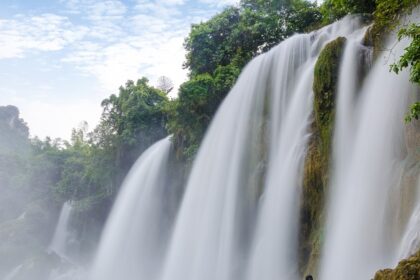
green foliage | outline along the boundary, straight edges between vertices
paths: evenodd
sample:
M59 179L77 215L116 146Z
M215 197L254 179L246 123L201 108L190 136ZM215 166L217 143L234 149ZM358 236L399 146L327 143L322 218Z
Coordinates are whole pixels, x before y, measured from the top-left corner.
M410 81L420 86L420 26L416 24L411 24L406 28L402 28L398 33L398 40L402 40L403 38L407 38L411 39L411 43L405 50L404 54L402 55L397 63L391 65L391 70L397 74L401 71L406 68L410 68ZM414 119L418 120L420 113L420 102L416 102L410 106L410 110L406 117L406 122L410 122Z
M192 26L191 31L185 42L187 54L184 66L190 70L190 80L181 86L178 99L168 104L166 110L169 116L168 131L174 135L174 140L179 154L192 159L210 121L220 104L233 85L243 67L255 56L268 50L286 38L297 32L303 32L319 24L321 17L316 4L303 0L280 1L242 0L239 7L232 7L228 8L208 21Z
M309 147L305 163L303 183L300 225L300 264L302 272L316 274L317 261L320 255L324 205L326 190L329 178L328 174L330 158L331 142L335 113L335 104L336 94L341 57L343 52L346 41L344 37L340 37L335 40L327 44L321 52L316 63L314 71L314 82L313 86L314 96L314 110L315 118L311 128L312 132L312 136L309 143Z
M172 102L168 108L168 130L174 133L174 140L176 145L181 148L185 149L184 153L188 157L194 156L205 130L207 127L214 113L214 108L217 106L212 105L219 99L216 95L216 88L214 80L209 74L201 74L185 83L180 87L178 99Z
M293 1L291 0L274 0L270 1L262 0L241 0L241 3L242 7L249 8L255 10L263 11L275 10L279 10L283 8L287 8L290 7Z
M375 0L325 0L321 6L320 9L323 16L323 21L327 24L335 21L343 17L348 14L365 13L371 13L375 10L376 4Z
M415 7L420 4L420 0L376 0L376 9L374 12L374 24L368 31L366 35L365 43L374 47L374 56L376 57L378 52L382 50L382 44L385 34L394 29L400 24L400 19L411 11ZM414 83L420 84L420 69L419 56L420 44L419 33L420 29L418 25L411 25L400 30L398 36L399 40L405 37L412 39L410 46L406 50L406 51L397 63L391 65L391 71L398 73L405 68L410 68L410 80ZM406 122L410 122L414 119L418 119L420 112L420 103L416 102L410 106L409 112L406 117Z
M232 63L241 68L255 55L267 50L294 33L305 31L310 25L315 24L320 20L321 16L317 9L315 4L303 0L285 1L241 1L240 7L230 7L206 22L198 24L192 26L191 31L185 42L187 53L185 67L191 70L191 76L206 73L212 73L220 66L226 66Z
M78 231L86 230L90 225L103 223L123 179L138 156L153 143L171 133L177 148L178 155L183 159L190 159L194 157L205 132L216 111L234 84L243 68L253 57L268 50L294 33L307 31L319 25L321 17L318 7L310 1L302 0L242 0L238 7L231 7L205 22L192 26L191 31L185 42L187 53L185 66L190 72L190 79L180 87L178 98L170 101L166 95L172 88L171 83L164 79L158 89L149 85L147 79L143 78L136 82L129 81L114 94L102 102L103 112L98 126L90 133L86 123L73 131L69 142L58 139L29 139L28 129L15 107L0 108L0 185L11 191L0 202L0 220L15 217L23 211L27 205L34 203L44 209L50 209L52 205L58 208L64 201L73 200L77 217ZM182 173L188 168L177 168L175 163L171 172ZM20 209L12 214L2 210L9 208ZM178 175L178 184L182 184L182 175ZM14 203L20 203L19 207L8 207ZM1 153L3 148L7 146L7 153ZM22 201L21 193L26 194Z
M375 47L375 53L376 55L381 48L382 42L387 31L394 29L399 23L400 18L414 7L420 4L420 0L325 0L320 7L323 19L322 18L323 24L328 24L341 18L348 14L353 14L357 13L366 14L373 14L374 18L374 24L368 31L365 40L365 44Z
M73 201L75 213L72 223L83 248L95 248L94 240L82 237L89 235L94 236L104 223L119 187L132 164L143 151L156 141L166 136L166 113L164 109L169 100L165 93L148 85L147 80L143 78L136 82L128 81L125 87L121 87L118 95L112 95L103 101L103 113L99 124L94 131L88 132L87 123L82 123L80 127L72 130L70 142L47 138L44 140L28 138L28 130L15 107L0 107L0 147L0 180L1 191L0 202L0 236L5 221L12 221L24 212L28 215L22 223L26 226L41 225L44 230L21 236L26 244L42 248L45 237L50 237L62 203L69 200ZM6 243L15 245L11 248L0 246L0 257L6 254L18 254L21 247L9 236ZM15 259L21 262L25 259L34 257L31 250ZM48 215L38 214L33 217L29 217L35 208L40 213L46 211ZM10 269L18 264L9 263Z
M226 66L218 66L213 77L209 74L204 74L198 75L182 85L179 91L179 95L177 99L167 104L166 111L168 115L168 122L167 127L169 132L175 135L173 138L177 147L181 148L183 155L187 158L192 158L197 150L205 131L209 124L218 107L236 80L239 74L239 69L232 65Z
M213 73L218 65L227 65L232 59L236 51L228 44L226 42L231 40L230 36L234 29L238 25L240 18L239 9L232 7L215 16L207 22L194 25L192 25L190 34L186 39L184 45L187 52L186 60L184 67L191 69L191 76L204 73Z
M0 202L0 223L22 213L28 203L48 196L51 192L51 188L57 181L58 176L55 171L61 165L46 156L40 157L38 153L40 146L37 146L41 141L34 139L32 143L29 138L29 130L25 122L20 118L19 111L15 106L0 106L0 185L1 189ZM50 140L42 143L52 149L53 144Z
M66 156L60 149L60 141L52 141L48 139L42 141L36 138L31 140L28 137L28 129L23 120L19 118L19 113L16 107L9 106L5 108L0 106L2 117L0 128L0 136L2 148L0 152L0 236L2 240L0 247L0 259L5 260L0 263L0 272L7 271L37 254L43 252L43 246L48 243L53 229L57 213L54 189L60 179L64 160Z
M409 108L409 111L405 118L406 123L407 122L410 122L414 120L418 120L420 115L420 102L416 102L412 104L411 104Z
M108 144L113 141L116 145L124 147L127 151L123 151L124 157L131 152L134 147L141 146L143 149L151 144L157 139L164 137L166 134L164 126L164 115L162 110L167 99L166 94L159 90L148 85L148 79L142 78L135 83L132 81L128 81L125 87L120 87L118 96L112 95L107 99L102 102L103 110L100 127L94 132L98 134L96 139L99 144ZM137 159L138 153L133 156Z
M339 65L345 44L346 40L344 37L340 37L325 46L320 55L315 66L314 81L313 87L314 93L314 102L315 118L320 131L324 152L329 149L329 139L333 125L332 123L334 115L336 90L338 79Z
M56 187L56 191L63 200L74 200L79 201L79 206L86 210L93 207L97 204L106 203L112 199L123 179L134 162L142 152L155 142L167 135L165 127L166 121L165 107L168 100L164 92L148 85L148 81L145 77L136 82L128 81L124 87L120 87L118 95L112 95L102 102L103 110L100 122L93 132L89 133L86 122L79 128L72 131L71 143L67 143L66 149L62 151L66 156L60 180Z
M377 33L383 32L384 30L391 29L395 28L398 24L401 17L407 12L420 3L420 0L377 0L377 7L374 13L375 19L375 28Z
M321 140L319 130L314 122L311 129L312 135L309 144L309 146L305 161L303 180L303 184L301 205L299 237L300 253L300 266L303 274L315 274L316 263L319 258L321 249L321 244L319 233L322 227L322 218L323 214L327 181L328 159L328 155L322 154L321 147Z
M398 63L392 65L391 69L397 74L405 68L410 67L410 81L414 83L420 84L420 25L412 24L406 28L401 29L398 34L398 40L401 40L403 38L409 38L412 40L410 45L405 49L405 53L401 57Z
M392 28L396 26L401 16L408 11L420 3L420 0L324 0L320 8L323 18L324 24L328 24L341 18L348 14L374 14L375 20L374 33L379 36L384 30Z

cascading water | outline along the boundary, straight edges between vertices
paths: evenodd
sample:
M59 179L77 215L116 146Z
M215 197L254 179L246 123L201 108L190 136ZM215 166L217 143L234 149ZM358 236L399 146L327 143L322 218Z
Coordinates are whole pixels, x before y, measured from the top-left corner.
M55 253L61 257L65 259L69 258L68 242L71 237L69 230L69 223L71 216L72 210L72 206L71 202L65 202L62 207L57 225L55 231L53 238L49 247L49 250Z
M297 62L286 61L286 65L296 64L300 66L294 74L290 69L282 70L285 60L278 61L273 72L275 76L279 71L283 71L290 75L301 77L300 79L291 80L292 84L287 83L286 79L273 88L273 100L279 97L285 100L290 99L288 104L280 103L281 108L273 108L274 113L280 111L280 123L276 117L272 123L276 126L270 128L273 133L265 188L260 207L260 211L256 228L254 245L251 251L250 267L248 277L250 279L256 279L260 277L264 279L278 279L280 275L291 279L297 276L296 256L298 219L299 215L299 192L302 166L307 144L307 130L311 113L312 100L311 92L314 63L314 57L310 57L310 37L303 35L296 37L301 41L299 47L289 46L292 52L300 51ZM287 51L281 55L289 56Z
M370 49L364 46L360 43L367 28L362 28L352 36L348 36L342 60L338 84L338 89L336 111L334 141L334 151L333 158L335 171L347 170L348 161L354 141L355 119L355 106L358 95L360 81L362 77L360 74L364 68L361 64L369 65L370 55ZM343 176L334 174L333 180L341 179ZM338 182L333 185L340 185Z
M94 280L109 280L122 279L126 280L141 279L154 279L161 261L171 223L172 213L168 213L170 202L167 173L171 145L171 141L167 138L155 144L142 154L130 171L124 182L120 193L112 211L104 231L100 245L90 278Z
M298 270L298 258L297 254L300 188L302 181L303 162L307 145L309 120L312 110L312 90L314 67L320 48L328 42L340 36L349 36L360 31L360 19L353 17L348 17L341 22L323 29L314 34L301 35L306 41L304 48L300 48L304 62L299 70L295 72L289 67L283 67L292 63L285 61L277 61L276 66L278 70L272 73L280 85L279 89L275 87L272 94L282 97L283 95L290 99L290 103L283 103L284 108L276 110L281 112L275 119L278 124L271 129L278 132L271 144L270 153L272 157L269 164L264 196L261 200L259 218L256 228L254 246L251 252L251 258L248 279L297 279L299 275ZM297 79L292 79L293 87L279 76L278 71L285 71L292 77L300 77ZM299 48L291 47L295 54Z
M359 28L359 19L349 16L342 21L312 34L293 36L268 53L258 57L247 66L217 113L201 147L193 167L176 225L162 276L162 280L259 279L298 279L297 257L297 243L301 176L308 137L312 103L311 93L314 63L323 45L336 37L349 35ZM252 180L262 161L266 180ZM263 191L261 200L255 205L258 191Z
M309 134L313 104L312 90L314 67L318 55L325 44L341 36L347 37L347 42L340 70L332 173L330 202L328 209L327 231L321 269L321 279L369 279L375 270L394 264L397 245L385 235L387 224L386 211L392 187L397 185L399 165L402 155L402 120L407 101L406 94L411 90L406 73L399 76L389 73L387 65L381 61L376 63L368 77L362 81L360 63L370 53L359 43L366 30L358 17L347 17L341 21L310 34L294 36L273 49L250 62L221 106L204 139L192 168L184 196L172 229L175 213L169 214L166 204L168 184L166 178L167 164L171 145L168 139L160 141L143 154L128 175L106 227L91 275L90 280L140 279L153 280L225 280L238 279L291 280L299 278L298 258L299 210L303 168Z
M321 267L321 279L370 279L378 269L392 266L396 263L395 253L397 244L389 235L392 215L388 215L392 193L398 185L403 155L403 120L409 94L413 89L409 82L407 72L397 75L390 73L388 63L382 59L378 60L364 82L361 90L350 98L357 102L350 102L348 95L355 92L348 83L348 79L353 77L359 65L348 65L353 61L361 61L352 56L361 51L357 41L349 41L345 52L338 95L337 121L334 148L330 203L328 210L327 229ZM403 52L399 45L396 50L396 57ZM356 78L353 83L358 83Z

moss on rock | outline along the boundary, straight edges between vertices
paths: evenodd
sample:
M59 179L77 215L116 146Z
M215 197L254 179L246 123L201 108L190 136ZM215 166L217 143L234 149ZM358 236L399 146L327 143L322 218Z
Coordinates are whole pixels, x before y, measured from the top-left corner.
M407 259L400 261L398 265L395 269L386 269L378 271L375 275L374 280L416 280L420 279L420 250L418 253Z
M383 52L387 53L391 50L384 48L384 43L387 36L396 28L401 24L401 20L404 19L404 16L411 13L414 8L420 5L420 0L377 0L377 7L374 13L374 22L372 26L368 29L363 40L363 44L369 47L373 47L374 51L374 60Z
M335 100L339 71L340 63L346 41L345 37L340 37L325 46L320 55L315 66L314 75L314 82L313 86L314 96L314 104L315 120L321 139L321 152L324 158L329 156L329 150L334 117L335 113Z
M327 44L322 51L315 66L313 90L314 92L314 121L311 127L312 136L310 140L308 152L305 162L300 224L300 262L301 272L316 275L316 269L320 253L320 249L322 242L322 230L325 195L328 182L328 174L330 153L330 149L335 112L335 103L340 63L346 41L344 37L340 37L335 40Z
M313 133L310 141L304 169L304 175L300 223L300 265L302 273L308 274L316 274L316 265L320 255L321 231L325 186L324 181L327 175L326 172L327 168L322 160L322 156L320 146L320 138L314 122L312 126Z

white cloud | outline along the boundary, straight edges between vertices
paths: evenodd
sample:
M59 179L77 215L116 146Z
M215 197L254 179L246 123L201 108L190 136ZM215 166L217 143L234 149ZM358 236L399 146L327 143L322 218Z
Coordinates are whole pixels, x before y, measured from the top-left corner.
M92 43L87 43L80 46L79 50L64 59L64 61L75 65L83 71L96 77L106 92L114 92L128 79L136 80L142 76L147 76L152 82L159 76L164 75L170 77L178 85L186 79L186 71L182 69L182 63L185 56L185 52L182 45L185 36L180 35L171 37L167 36L152 36L131 36L126 39L126 42L120 42L109 45L103 48Z
M64 4L67 13L72 14L84 14L88 18L92 20L102 21L103 20L113 20L120 19L127 12L127 8L122 1L116 0L60 0L60 2Z
M22 16L23 22L19 19L5 20L0 20L0 58L23 57L25 53L32 50L53 51L61 50L67 46L71 47L60 61L72 64L86 74L93 75L107 92L114 91L128 79L134 79L147 75L152 81L161 74L172 78L177 86L186 79L186 71L182 69L182 63L185 57L185 52L183 48L183 41L189 30L190 24L203 19L208 15L208 11L194 10L190 15L183 15L180 7L186 4L186 0L138 0L131 13L122 1L112 0L101 1L95 0L61 0L69 12L89 21L84 26L73 24L67 16L47 14L26 19ZM217 5L227 0L212 2Z
M158 4L169 5L169 6L174 5L184 5L186 1L184 0L158 0L157 2Z
M27 18L23 16L19 16L13 19L0 19L0 59L20 57L24 57L25 53L29 51L57 51L74 42L83 38L87 32L88 28L84 27L75 26L65 17L52 14L44 14Z
M229 5L235 5L239 3L239 0L199 0L199 2L218 7L223 7Z
M111 21L118 20L122 19L127 10L126 6L120 1L112 0L103 1L95 2L87 6L87 10L88 18L94 21Z
M113 37L112 41L90 41L85 40L78 45L75 50L66 56L63 61L74 65L85 73L95 76L106 92L114 92L129 79L135 80L143 76L148 77L153 83L159 76L164 75L174 80L176 87L186 79L186 71L181 67L186 53L183 48L183 41L189 30L191 17L182 18L180 7L186 2L182 0L159 0L157 1L137 1L133 13L128 14L120 21L116 20L112 23L124 32L120 34L114 33L114 36L105 36L102 30L96 34L92 34L92 27L89 36L99 38L101 34L108 38ZM102 24L98 26L103 28Z
M116 0L60 0L66 7L65 13L78 16L82 19L88 22L87 25L89 29L89 37L100 40L113 41L122 35L124 32L118 23L124 19L128 9L126 5L122 1Z
M173 79L176 88L187 79L187 71L181 67L185 58L184 39L188 34L191 24L208 18L224 5L238 2L230 0L200 0L191 6L192 0L132 0L128 1L112 0L60 0L65 9L57 10L56 14L39 14L33 17L27 14L17 15L8 19L0 19L0 60L6 58L23 58L40 51L47 53L55 50L57 54L53 61L49 61L44 66L48 71L57 66L65 68L77 69L76 73L84 75L83 79L89 81L96 80L96 87L93 92L85 88L80 90L75 97L67 102L60 103L58 97L51 101L50 96L61 89L37 86L44 95L29 94L1 89L8 97L9 103L13 103L20 107L24 118L28 121L33 134L44 136L48 135L68 137L71 128L86 119L92 126L99 117L101 99L118 91L118 87L130 79L135 80L143 76L148 77L152 84L156 83L158 77L163 75ZM199 5L205 5L200 10Z

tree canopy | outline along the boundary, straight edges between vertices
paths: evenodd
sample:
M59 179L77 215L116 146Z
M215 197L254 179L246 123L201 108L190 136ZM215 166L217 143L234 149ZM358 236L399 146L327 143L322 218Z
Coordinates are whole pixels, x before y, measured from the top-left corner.
M128 82L102 102L103 111L98 125L91 131L85 122L74 129L70 140L30 138L28 126L21 118L18 109L12 106L0 107L0 185L10 190L24 190L26 202L45 197L57 205L72 199L80 213L80 220L89 221L94 218L103 222L123 179L134 162L142 152L159 139L171 134L179 161L191 161L195 155L205 132L215 113L234 84L245 65L254 57L267 51L277 44L294 34L313 30L350 13L372 13L379 30L389 25L414 3L409 0L325 0L320 6L309 0L241 0L237 6L228 7L208 20L192 26L184 43L186 54L184 66L189 72L188 80L180 86L177 98L169 99L167 95L174 92L172 81L166 77L159 79L157 86L152 86L146 78ZM420 85L419 47L419 26L413 25L400 31L400 38L407 37L413 40L403 57L391 68L397 73L405 68L411 69L411 80ZM8 203L15 201L10 195L0 202L0 221ZM420 105L416 102L411 109L409 119L418 118Z

